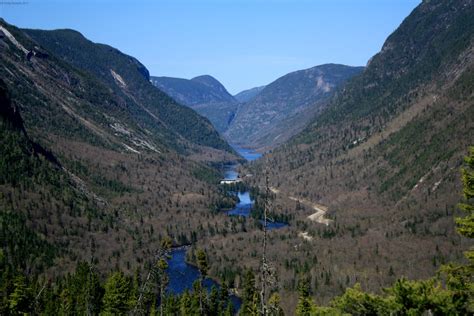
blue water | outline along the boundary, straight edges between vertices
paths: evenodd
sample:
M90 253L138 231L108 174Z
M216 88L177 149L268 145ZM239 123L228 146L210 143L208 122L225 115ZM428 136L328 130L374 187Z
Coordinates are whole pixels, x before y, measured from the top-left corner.
M180 248L172 251L171 256L168 262L169 266L167 272L169 276L169 280L168 291L172 293L179 294L183 293L187 289L192 291L192 285L195 280L199 278L199 272L197 268L186 263L186 248ZM239 202L232 210L226 212L228 215L249 217L254 202L250 197L249 192L238 192ZM242 148L237 146L233 146L238 153L248 161L252 161L259 158L263 155L248 149ZM235 180L238 178L237 165L233 164L228 166L224 172L224 180ZM281 228L288 224L275 222L271 223L269 222L267 225L268 230ZM231 295L231 299L234 306L235 310L239 310L242 302L238 297ZM211 279L207 279L203 282L205 286L209 291L213 285L219 288L219 284Z
M224 180L236 180L238 177L238 172L236 171L237 165L233 164L225 167L224 174Z
M186 263L186 248L183 247L173 250L171 254L171 258L169 259L167 273L169 277L168 292L176 294L182 294L186 289L191 290L194 281L199 278L199 272L197 268ZM220 288L219 284L211 279L207 278L204 281L204 285L209 292L213 286ZM242 302L238 297L231 295L230 297L235 310L239 310Z
M232 145L233 148L244 158L248 161L252 161L262 157L262 154L254 151L252 149L248 149L240 147L236 145Z
M267 221L267 230L271 230L278 229L288 226L288 224L287 223L279 222L271 222ZM263 224L263 222L261 219L260 222L261 223Z
M242 216L246 217L250 216L250 212L254 202L255 201L251 200L250 195L248 191L244 192L239 192L238 194L239 202L234 208L229 211L227 211L227 214L233 216Z

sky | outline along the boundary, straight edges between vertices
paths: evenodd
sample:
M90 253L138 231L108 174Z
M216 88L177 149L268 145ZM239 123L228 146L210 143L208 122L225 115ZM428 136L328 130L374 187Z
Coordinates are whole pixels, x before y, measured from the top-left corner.
M78 30L91 41L107 44L135 57L145 65L152 75L190 78L205 74L213 75L233 94L249 88L268 84L286 73L326 63L337 63L356 66L366 65L368 59L380 50L385 40L421 1L417 0L134 0L23 0L0 0L0 16L10 23L23 28L51 29L66 28Z

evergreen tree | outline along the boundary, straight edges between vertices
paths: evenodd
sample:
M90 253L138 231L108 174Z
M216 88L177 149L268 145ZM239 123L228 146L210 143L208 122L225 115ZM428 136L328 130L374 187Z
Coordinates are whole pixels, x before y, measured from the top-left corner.
M190 295L188 290L185 290L180 299L180 311L181 315L192 315L192 307L193 307L191 295Z
M219 305L218 307L219 313L224 313L228 306L230 301L229 291L227 282L223 282L223 283L219 291Z
M255 278L254 273L249 269L244 276L243 285L243 296L242 300L243 300L242 304L239 315L257 315L259 312L259 295L258 295L255 283Z
M199 297L199 301L200 311L201 315L204 315L203 292L203 281L205 278L207 274L208 269L208 265L206 253L201 249L196 250L196 258L198 269L200 273L200 277L199 280L200 284Z
M15 278L14 283L14 289L9 298L9 309L12 314L26 314L31 312L33 298L32 295L31 290L27 285L27 279L22 275L20 275Z
M465 167L461 169L462 174L463 190L464 201L459 204L460 208L468 214L464 217L456 218L456 221L458 228L459 233L464 236L470 238L474 238L474 145L470 149L470 155L467 157L465 157ZM474 250L470 249L467 253L467 257L472 261L474 260Z
M311 313L313 309L314 305L311 299L310 293L309 280L307 277L304 277L300 279L298 287L299 295L298 303L297 306L296 311L296 315L301 316L309 316Z
M180 302L179 298L174 295L167 295L162 305L164 307L163 310L164 315L179 315L180 309Z
M212 286L208 299L208 308L207 315L212 316L217 316L219 313L219 308L220 304L219 299L219 293L216 287L214 286Z
M131 299L132 289L130 280L121 272L115 272L108 278L105 284L105 293L103 299L103 315L126 315L129 311L133 302Z
M165 293L166 288L169 282L169 278L166 272L167 267L168 269L168 264L165 258L160 258L157 263L156 270L156 276L159 288L160 310L160 315L163 316L164 314L163 305L162 303L164 299Z
M281 299L278 293L273 293L268 302L268 311L270 316L283 316L284 314L282 309L280 305Z
M201 299L202 291L202 284L199 280L195 280L193 283L193 289L191 299L191 305L192 315L202 315L202 303Z
M469 262L465 265L449 264L442 267L441 271L445 273L447 277L446 282L449 290L453 291L453 301L459 313L466 314L474 314L474 250L472 247L464 253ZM461 170L461 178L463 185L463 194L464 200L458 205L466 214L466 216L456 218L457 229L460 234L468 238L474 238L474 146L469 147L469 156L465 158L465 165Z
M71 303L75 314L96 315L99 313L101 305L101 301L103 294L103 290L98 276L91 265L85 262L80 262L77 266L74 274L69 278L67 287L70 295Z

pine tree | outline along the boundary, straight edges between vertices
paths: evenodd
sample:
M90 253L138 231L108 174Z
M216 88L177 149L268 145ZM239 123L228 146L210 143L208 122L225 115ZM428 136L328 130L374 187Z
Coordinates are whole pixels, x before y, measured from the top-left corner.
M151 301L156 306L155 298L157 293L160 303L160 316L164 315L163 303L164 301L165 290L169 282L169 278L166 272L168 265L167 261L170 257L170 252L172 241L169 237L165 237L161 242L156 254L156 262L150 269L141 287L133 292L138 292L138 297L133 312L134 314L143 313L144 311L145 300ZM156 284L158 288L158 293L154 292Z
M168 269L168 264L165 258L160 258L157 263L156 270L156 276L159 287L160 310L160 315L162 316L164 315L163 304L165 292L167 286L169 282L169 278L166 272L167 267Z
M181 315L191 315L192 313L192 300L191 295L190 295L188 290L185 290L180 299L180 311Z
M254 273L249 269L244 276L243 287L243 296L242 300L243 300L239 315L258 315L260 310L259 301L259 295L256 288L255 283L255 278Z
M204 315L203 293L203 281L205 278L207 274L208 269L208 265L206 253L201 249L196 250L196 258L198 269L200 273L200 279L199 277L200 286L199 297L199 301L200 311L201 315Z
M13 292L9 295L9 309L12 314L26 314L31 312L31 304L33 299L30 288L27 285L26 278L22 275L20 275L15 278L14 283L14 288Z
M208 299L208 308L207 315L212 316L217 316L219 313L219 293L216 287L213 285L210 292Z
M465 201L459 204L460 208L468 214L464 217L456 218L456 221L458 228L459 233L464 236L470 238L474 238L474 145L470 149L470 155L467 157L465 157L465 166L462 170L463 194ZM474 260L474 250L470 249L467 253L468 259Z
M308 316L310 315L314 305L311 300L309 284L309 279L306 277L304 277L300 279L298 287L299 295L299 297L296 311L296 315L301 316Z
M219 305L218 307L219 313L224 313L226 309L229 302L230 302L229 291L227 282L223 282L223 283L219 291Z
M268 315L273 316L283 316L284 314L282 309L280 305L281 300L279 294L277 293L273 293L268 302Z
M103 299L103 315L126 315L130 309L131 305L130 298L132 290L131 286L130 281L122 272L115 272L108 278L105 284L105 293Z
M447 282L448 289L452 291L454 303L458 312L462 314L474 314L474 282L473 278L474 272L474 250L472 247L464 253L468 260L467 265L462 265L450 264L443 266L441 270L447 275ZM463 185L463 193L464 201L459 204L459 207L466 213L466 217L459 217L455 219L457 226L458 232L462 235L468 238L474 238L474 146L471 146L469 156L465 158L465 165L461 170L461 178Z

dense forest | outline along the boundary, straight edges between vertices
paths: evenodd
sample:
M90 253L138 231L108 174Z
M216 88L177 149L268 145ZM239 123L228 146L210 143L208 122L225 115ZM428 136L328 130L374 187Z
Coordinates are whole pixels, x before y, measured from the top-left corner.
M202 282L208 271L208 261L206 253L198 248L193 257L200 273L200 278L194 282L192 291L186 291L179 296L167 294L164 290L167 284L166 267L172 240L164 238L156 254L156 261L150 266L146 267L146 275L138 271L130 276L119 270L110 272L104 280L95 268L93 255L89 263L85 262L78 263L75 272L54 280L23 273L23 267L9 259L4 252L0 252L0 266L2 271L0 288L2 293L0 309L2 315L34 314L57 315L126 315L131 313L137 315L233 315L235 312L229 298L229 291L225 282L219 290L215 287L209 292L203 289ZM433 315L466 315L474 313L474 290L473 286L474 258L474 250L471 248L465 252L466 264L449 263L443 266L435 277L427 280L412 281L403 278L399 279L381 295L364 292L358 284L351 288L346 289L343 295L333 298L328 306L317 306L312 300L310 290L310 279L303 273L299 276L298 285L299 296L295 315L420 315L426 313ZM278 293L273 293L267 301L262 303L260 293L261 283L252 270L247 270L243 276L242 306L238 315L283 315ZM462 171L462 177L464 200L458 205L467 215L456 218L458 232L468 238L474 238L474 147L471 148Z
M271 113L274 95L307 109L284 120L282 142L255 161L247 162L218 132L210 120L176 101L155 86L144 64L110 46L92 42L74 30L43 31L17 28L0 18L0 315L467 315L474 314L474 146L474 5L472 0L434 0L422 2L387 39L380 52L363 68L329 65L295 73L263 88L252 100L267 104ZM184 263L199 272L193 286L177 294L170 289L172 253L187 249ZM209 76L202 76L179 82L179 88L206 101L211 90L231 99L232 108L241 107L217 80ZM248 216L231 216L228 211L238 207L243 192L248 198ZM237 179L232 184L220 184L231 165ZM229 114L222 108L217 114L229 120ZM212 101L203 113L221 103ZM343 67L339 75L333 69ZM257 130L260 122L250 125Z

